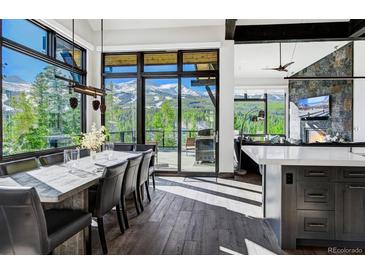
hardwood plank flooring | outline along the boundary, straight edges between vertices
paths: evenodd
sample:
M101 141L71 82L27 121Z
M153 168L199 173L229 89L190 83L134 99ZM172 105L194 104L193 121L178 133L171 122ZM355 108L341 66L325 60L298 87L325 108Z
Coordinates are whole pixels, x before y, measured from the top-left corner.
M207 254L211 255L222 254L283 254L271 229L263 219L250 216L229 209L230 207L219 206L212 202L211 197L214 188L210 187L209 192L209 200L204 201L195 199L191 196L185 197L181 188L186 187L177 183L182 178L178 178L175 183L173 178L157 178L156 191L151 190L152 202L144 201L144 212L137 216L132 200L127 202L128 214L130 227L124 234L120 233L115 211L109 213L105 218L105 230L109 254L147 254L154 255L165 254L176 255L180 254L193 255ZM93 254L102 254L97 228L95 226L92 231L93 247ZM172 187L179 188L179 195L168 191L164 188L159 189L159 181L164 186L169 185L169 179ZM226 180L222 182L228 189L231 185L235 188L239 187L236 182ZM193 189L201 194L205 192L203 188ZM245 199L239 200L235 199L233 203L244 203ZM216 195L220 195L221 186L217 186ZM186 186L190 196L192 191L192 187Z

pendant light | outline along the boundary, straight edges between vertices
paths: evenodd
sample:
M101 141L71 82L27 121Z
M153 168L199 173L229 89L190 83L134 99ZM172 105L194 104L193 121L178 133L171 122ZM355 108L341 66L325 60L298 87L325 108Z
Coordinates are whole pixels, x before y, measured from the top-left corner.
M101 19L101 52L101 60L103 57L103 53L104 35L104 30L103 19ZM104 114L106 110L105 98L103 95L101 98L101 102L100 109L101 113ZM102 82L103 76L101 72L100 83L100 89L103 89L103 80Z
M75 54L74 56L75 51L74 46L74 33L75 35L74 26L74 19L72 19L72 79L74 76L74 63L75 63L74 58ZM69 102L72 109L73 109L77 108L78 104L78 100L77 97L73 96L74 97L70 97ZM72 94L72 89L70 84L69 87L69 93Z
M99 96L103 97L105 95L105 91L101 88L100 89L95 87L88 86L82 85L79 83L73 80L57 75L55 75L55 78L60 79L60 80L69 82L69 93L72 94L72 91L77 93L84 94L89 96L93 96L95 99L98 95ZM75 23L73 18L72 20L72 69L71 74L72 72L72 78L74 77L75 73L75 45L74 47L75 41ZM69 99L70 106L74 109L77 108L78 104L78 98L74 96ZM98 110L101 103L97 100L93 100L92 104L94 110ZM103 109L104 109L105 112L105 106Z

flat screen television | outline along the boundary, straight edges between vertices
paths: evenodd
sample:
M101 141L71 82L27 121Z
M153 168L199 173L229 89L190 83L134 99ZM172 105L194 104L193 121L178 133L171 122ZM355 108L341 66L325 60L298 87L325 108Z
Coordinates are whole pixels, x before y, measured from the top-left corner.
M297 104L299 111L299 117L304 120L311 120L328 119L330 114L330 97L331 96L327 95L326 96L322 96L307 98L305 98L298 100Z

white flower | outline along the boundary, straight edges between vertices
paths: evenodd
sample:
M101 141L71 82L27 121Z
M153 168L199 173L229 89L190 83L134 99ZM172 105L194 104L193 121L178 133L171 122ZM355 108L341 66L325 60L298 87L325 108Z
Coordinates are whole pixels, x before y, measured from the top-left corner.
M103 126L99 129L97 129L95 123L91 126L91 131L87 133L82 133L81 143L81 147L95 151L98 150L105 141L106 137L105 132L105 127Z

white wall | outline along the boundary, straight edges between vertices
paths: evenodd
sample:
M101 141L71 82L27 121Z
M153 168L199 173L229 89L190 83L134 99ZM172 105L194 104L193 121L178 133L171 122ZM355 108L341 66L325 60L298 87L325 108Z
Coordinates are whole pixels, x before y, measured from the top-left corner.
M353 125L354 127L353 131L354 142L365 142L365 117L364 113L365 91L365 79L355 79L353 85L353 97L354 95L353 102ZM354 41L354 76L365 76L365 41Z
M144 50L144 46L163 44L170 44L198 43L215 42L224 40L224 26L211 26L207 27L197 27L175 28L153 29L122 30L112 30L104 31L104 35L105 51L116 50L120 48L135 50L136 46L140 50ZM98 30L96 43L100 46L100 33Z
M219 98L220 102L219 127L219 172L233 172L233 159L234 121L233 116L234 118L234 40L228 40L223 42L220 51L220 81Z
M100 52L94 51L88 51L87 58L87 85L98 87L100 87L101 71L100 65L101 57ZM93 110L92 106L92 102L94 99L93 97L87 96L87 104L86 108L87 108L86 112L87 114L87 130L88 132L91 128L92 124L94 124L98 127L102 126L101 125L101 117L100 110L97 111ZM99 96L97 100L100 100Z

